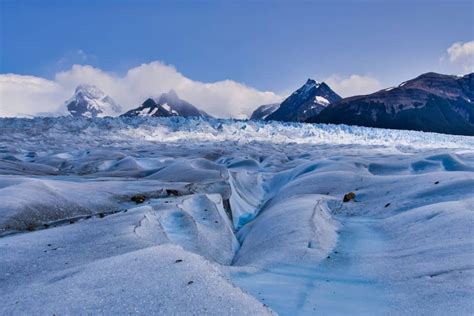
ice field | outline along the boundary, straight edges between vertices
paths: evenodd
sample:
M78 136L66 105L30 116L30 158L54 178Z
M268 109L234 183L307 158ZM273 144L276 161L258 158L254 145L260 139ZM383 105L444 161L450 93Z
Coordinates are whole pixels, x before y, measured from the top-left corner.
M474 137L329 125L267 123L247 121L168 118L37 118L33 119L0 119L0 315L53 314L139 314L294 315L415 315L473 315L474 309ZM356 197L345 203L342 197L352 191Z

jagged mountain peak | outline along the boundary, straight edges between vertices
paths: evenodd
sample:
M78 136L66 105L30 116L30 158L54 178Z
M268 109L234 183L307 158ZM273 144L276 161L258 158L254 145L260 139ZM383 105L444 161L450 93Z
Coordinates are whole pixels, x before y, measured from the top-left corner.
M121 106L118 104L109 96L95 85L87 84L79 84L76 88L72 97L65 102L66 108L70 115L77 117L92 117L115 116L121 112Z
M313 79L307 79L304 85L291 94L288 98L284 100L278 108L272 113L267 116L265 120L292 121L304 121L310 117L317 114L328 105L342 98L334 92L326 83L317 81Z
M75 90L75 93L86 92L91 93L102 94L106 94L96 86L91 84L83 83L77 86Z
M148 98L142 105L123 114L122 116L134 117L135 116L146 116L161 117L180 116L189 117L196 116L205 117L210 116L205 112L200 110L190 103L184 100L180 99L176 92L173 90L168 91L170 92L162 93L157 99Z
M172 89L167 92L163 93L157 98L155 100L157 104L164 104L166 103L171 105L176 104L180 104L187 101L181 99L175 91L175 90Z
M319 82L309 78L303 86L296 90L293 94L303 94L308 93L313 89L317 89L322 84Z
M179 100L180 98L179 99L178 95L175 90L172 89L167 92L161 94L160 97L161 98L167 98L173 100Z
M312 87L315 86L313 87L317 87L322 83L320 82L310 78L308 78L304 86Z

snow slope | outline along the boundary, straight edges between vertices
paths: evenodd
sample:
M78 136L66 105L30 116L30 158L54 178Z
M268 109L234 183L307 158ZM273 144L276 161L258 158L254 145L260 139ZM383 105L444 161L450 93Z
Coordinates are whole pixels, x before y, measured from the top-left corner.
M37 118L33 119L0 119L0 274L0 314L226 314L339 315L396 314L469 315L474 312L474 213L474 137L344 126L204 119L164 118ZM355 200L342 202L347 192L355 192Z

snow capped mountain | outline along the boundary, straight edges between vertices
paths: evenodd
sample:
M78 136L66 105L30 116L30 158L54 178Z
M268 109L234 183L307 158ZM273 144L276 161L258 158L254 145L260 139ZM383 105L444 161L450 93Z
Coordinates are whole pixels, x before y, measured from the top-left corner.
M265 120L268 116L274 112L280 107L280 103L275 103L273 104L267 104L259 106L252 114L250 118L252 120Z
M147 99L140 107L133 109L123 114L124 117L146 116L161 117L180 116L187 117L210 117L207 113L196 108L195 106L188 102L179 98L175 91L172 90L167 93L163 93L157 100L151 98Z
M77 87L73 96L65 102L68 113L75 117L93 117L116 116L122 111L121 106L116 103L112 98L107 95L101 90L95 86L86 84L82 84Z
M326 83L308 79L306 83L288 97L280 104L267 104L259 106L251 115L251 120L282 121L343 124L395 129L416 130L451 134L474 135L474 73L461 76L446 75L430 72L404 82L397 86L387 88L371 94L342 98L333 91ZM77 87L73 96L65 102L64 109L50 115L62 115L66 109L69 115L75 117L93 117L118 116L122 108L109 96L94 85L82 84ZM121 115L127 117L170 117L174 116L191 117L210 117L207 113L200 110L190 103L179 98L175 91L171 90L155 99L149 98L140 106Z
M304 121L309 118L320 113L328 105L341 99L341 97L334 92L326 83L308 79L306 83L282 102L278 109L271 113L265 118L266 120L289 121Z
M455 76L432 73L423 74L411 80L404 82L398 86L382 90L371 94L346 98L329 106L318 115L314 116L307 121L309 122L343 124L386 128L416 130L465 135L474 135L474 73L463 76Z

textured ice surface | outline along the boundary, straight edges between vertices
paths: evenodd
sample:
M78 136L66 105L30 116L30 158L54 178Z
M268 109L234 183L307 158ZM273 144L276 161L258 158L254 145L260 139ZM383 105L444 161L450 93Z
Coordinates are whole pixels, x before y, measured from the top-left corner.
M40 118L34 119L0 119L0 314L264 314L273 312L285 315L304 314L342 315L401 314L468 315L474 313L474 138L427 133L344 126L250 122L229 120L126 118L102 119ZM355 199L344 204L341 200L347 192L355 192Z

